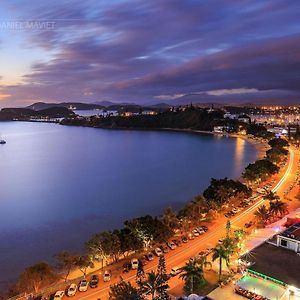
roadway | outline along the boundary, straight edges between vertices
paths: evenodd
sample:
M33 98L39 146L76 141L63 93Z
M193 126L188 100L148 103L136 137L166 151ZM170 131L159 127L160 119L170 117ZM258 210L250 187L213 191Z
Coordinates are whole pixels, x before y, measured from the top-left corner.
M225 225L228 219L221 214L213 224L209 225L209 231L201 236L189 241L189 242L174 250L170 250L170 252L165 255L168 272L169 270L174 267L182 266L188 259L197 255L201 251L215 246L220 238L224 237L226 233ZM113 275L111 281L107 283L104 283L100 273L100 280L99 287L95 289L89 288L88 292L80 293L79 291L73 299L88 300L95 300L99 299L104 300L109 299L108 295L111 285L119 282L121 275L124 280L134 283L136 272L131 270L128 274L122 274L121 267L116 270L113 270ZM289 151L290 152L287 167L278 175L274 177L277 183L273 186L272 191L282 196L285 190L287 190L298 169L299 157L299 152L291 148ZM264 200L261 196L258 196L254 204L230 219L231 223L234 227L244 227L244 224L254 219L253 214L259 206L263 204ZM156 269L158 261L156 257L154 261L150 262L144 267L145 273L149 272ZM169 281L171 289L180 283L182 280L176 277Z

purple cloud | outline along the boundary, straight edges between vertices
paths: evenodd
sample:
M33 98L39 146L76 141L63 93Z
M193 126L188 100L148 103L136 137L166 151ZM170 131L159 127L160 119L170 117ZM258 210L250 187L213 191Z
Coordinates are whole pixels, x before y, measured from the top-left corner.
M23 8L20 13L23 17L44 20L54 20L57 26L51 31L35 31L27 33L27 38L32 47L51 53L49 60L33 64L29 73L24 74L24 83L17 85L0 87L0 93L11 96L1 103L26 103L38 100L49 101L85 101L90 102L103 99L119 101L135 101L146 102L173 99L191 94L200 101L215 101L232 99L236 101L243 101L275 99L299 99L300 54L300 4L295 1L287 5L279 0L268 2L248 0L238 3L232 0L186 1L175 0L157 1L96 1L90 0L86 2L78 1L63 1L54 6L52 1L41 2L36 1L30 8ZM233 91L228 93L212 92L218 90Z

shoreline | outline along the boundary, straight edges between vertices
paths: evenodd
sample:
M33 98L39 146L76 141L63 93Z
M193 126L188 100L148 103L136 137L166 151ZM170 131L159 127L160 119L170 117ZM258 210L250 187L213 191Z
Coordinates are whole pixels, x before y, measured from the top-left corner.
M218 136L220 137L237 138L241 138L246 141L253 144L255 147L257 151L256 155L256 159L260 159L258 158L263 154L265 154L263 149L265 149L266 143L264 143L260 140L257 140L253 138L251 138L247 136L242 136L235 134L221 134L209 131L194 130L190 129L162 128L153 129L133 128L107 128L88 126L79 126L82 127L86 127L104 129L116 129L129 130L160 131L165 131L183 133L187 133L201 135L205 134L210 135ZM237 179L239 181L242 175L241 173ZM190 202L190 200L186 199L186 203ZM43 123L50 123L48 122L40 122ZM77 276L74 277L77 278ZM33 121L28 121L31 122Z
M222 137L233 138L239 138L244 140L251 144L255 147L257 152L256 159L256 160L263 159L265 156L266 150L270 148L266 142L267 141L258 140L258 138L251 137L247 135L232 134L226 133L216 133L211 131L195 130L191 129L169 128L161 128L154 131L160 131L179 132L186 133L197 134L199 135L204 134Z

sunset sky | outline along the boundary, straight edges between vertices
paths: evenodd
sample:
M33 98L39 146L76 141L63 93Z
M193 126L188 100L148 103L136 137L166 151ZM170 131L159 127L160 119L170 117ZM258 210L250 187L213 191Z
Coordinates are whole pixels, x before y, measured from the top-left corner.
M70 101L92 102L105 100L119 102L156 103L163 102L174 103L187 95L194 100L205 102L273 102L300 103L300 2L293 0L274 0L270 1L254 0L142 0L138 1L112 0L64 0L1 0L0 16L0 107L9 106L24 106L37 101L53 102Z

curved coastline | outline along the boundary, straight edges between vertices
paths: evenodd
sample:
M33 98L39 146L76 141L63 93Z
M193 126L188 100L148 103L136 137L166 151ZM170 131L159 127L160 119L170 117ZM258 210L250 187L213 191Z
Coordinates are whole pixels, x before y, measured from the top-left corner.
M191 130L179 129L175 129L163 128L161 129L145 129L148 131L165 131L187 133L201 135L206 134L218 136L236 138L243 138L249 142L252 141L244 137L231 135L219 135L212 132L204 131ZM125 130L144 130L142 129L137 129L129 128ZM261 143L256 143L257 145L261 145ZM98 127L92 127L91 125L91 128L95 128L96 129ZM186 199L186 202L190 201L188 200L190 199ZM118 128L112 128L115 129L120 129ZM100 128L103 129L107 129L105 128ZM84 127L88 127L90 126L86 126ZM124 129L126 128L121 128ZM253 142L255 142L254 140Z

